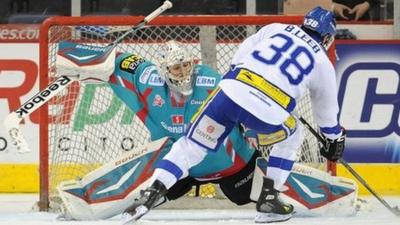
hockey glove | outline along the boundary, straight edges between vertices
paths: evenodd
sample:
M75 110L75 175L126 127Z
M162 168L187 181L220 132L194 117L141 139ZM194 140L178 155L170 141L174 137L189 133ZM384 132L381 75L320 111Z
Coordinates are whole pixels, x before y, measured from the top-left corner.
M346 134L345 129L342 128L342 135L338 138L334 140L327 138L322 134L322 136L325 142L323 146L320 147L320 152L322 156L331 161L336 161L342 157L344 151L345 145L345 140Z
M100 47L85 45L77 43L67 41L63 41L59 43L59 47L56 58L56 70L59 75L74 76L79 76L79 80L93 79L105 81L108 81L114 70L115 56L115 48L107 47Z

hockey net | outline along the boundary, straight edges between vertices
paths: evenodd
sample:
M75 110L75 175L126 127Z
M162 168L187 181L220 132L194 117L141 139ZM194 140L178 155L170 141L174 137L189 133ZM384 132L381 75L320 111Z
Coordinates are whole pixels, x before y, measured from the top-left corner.
M46 210L57 197L55 189L60 182L71 179L78 179L108 161L149 141L149 135L148 131L141 121L114 95L106 83L86 82L75 82L41 109L40 138L40 200L39 205L42 210ZM244 39L255 32L264 25L275 22L299 24L303 21L301 17L274 16L160 16L147 26L128 36L122 43L117 46L117 51L135 53L151 61L155 61L159 44L167 40L174 39L185 43L196 59L197 63L208 64L222 74L228 70L230 64L230 60L238 46ZM53 17L41 25L40 50L40 85L41 89L47 86L49 82L59 76L54 69L58 43L63 40L68 40L95 46L103 46L111 42L142 19L141 17L112 17ZM328 170L327 163L319 154L315 138L307 132L306 137L299 156L299 161L323 170ZM299 114L313 124L311 104L307 95L298 106ZM212 185L207 185L190 194L208 198L219 198L218 189Z

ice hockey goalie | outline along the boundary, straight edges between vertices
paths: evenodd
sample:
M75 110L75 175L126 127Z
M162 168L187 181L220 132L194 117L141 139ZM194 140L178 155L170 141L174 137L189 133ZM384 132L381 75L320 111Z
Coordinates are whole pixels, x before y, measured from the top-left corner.
M89 173L81 179L66 181L58 185L58 193L61 198L64 209L64 217L79 220L92 220L109 218L121 213L131 204L134 199L139 197L141 189L151 183L150 178L157 162L169 151L172 143L168 138L163 138L125 154L118 158ZM306 166L295 163L292 171L286 183L287 190L281 196L288 202L294 205L297 215L313 216L334 214L339 215L350 215L356 213L357 186L354 181L346 178L330 176L328 173ZM260 157L256 160L255 171L252 180L252 188L250 198L256 201L261 191L263 177L268 163L265 159ZM155 205L159 205L168 199L164 199Z

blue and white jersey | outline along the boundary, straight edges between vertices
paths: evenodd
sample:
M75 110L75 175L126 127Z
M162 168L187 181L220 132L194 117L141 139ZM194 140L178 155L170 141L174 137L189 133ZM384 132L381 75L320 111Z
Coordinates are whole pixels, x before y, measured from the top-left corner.
M232 76L225 76L220 85L222 90L234 101L260 119L269 124L281 124L295 107L296 103L305 95L307 89L310 90L315 121L327 137L334 139L340 136L341 130L337 119L338 111L336 75L334 68L322 46L321 46L298 26L275 23L264 27L255 34L246 39L240 46L233 58L232 63L234 67L233 71L238 71Z
M217 86L220 81L221 77L218 73L208 66L202 65L195 65L193 75L193 94L187 97L171 93L165 81L159 72L157 66L137 55L131 54L122 54L117 57L114 74L110 78L109 83L115 93L143 122L149 130L151 135L151 140L156 140L162 137L168 136L174 141L184 135L189 124L191 118L207 97ZM215 179L235 173L244 167L250 159L255 150L249 148L238 127L236 127L225 142L217 152L210 152L200 164L192 168L189 173L192 177L205 179Z

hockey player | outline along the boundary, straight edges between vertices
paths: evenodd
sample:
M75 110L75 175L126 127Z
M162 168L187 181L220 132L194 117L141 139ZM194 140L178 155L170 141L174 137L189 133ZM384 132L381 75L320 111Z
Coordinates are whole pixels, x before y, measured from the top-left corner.
M184 135L191 117L214 89L221 79L221 75L211 68L205 65L195 64L192 55L181 43L172 40L165 43L160 50L159 68L151 62L144 59L139 56L125 53L117 56L115 72L110 78L109 82L114 92L127 106L131 108L144 123L149 130L152 141L164 137L169 137L172 143ZM255 158L259 154L254 154L255 150L250 148L239 129L237 125L227 138L226 143L219 146L219 151L204 158L203 162L190 169L190 178L179 183L168 193L167 198L172 199L178 198L190 190L197 178L202 181L216 180L236 173L244 169L250 160L252 166L248 166L247 173L242 171L240 175L245 177L253 171ZM221 188L227 197L237 204L244 204L250 202L251 179L248 184L240 187L247 190L236 190L221 184ZM157 166L173 169L173 164L166 160L162 160ZM239 180L243 177L237 176L231 178ZM218 160L218 164L212 163ZM236 191L241 193L239 196Z
M169 138L168 143L161 148L161 156L170 149L170 145L184 135L191 118L210 94L217 86L221 79L221 75L211 68L205 65L195 64L194 59L182 43L172 40L164 43L159 51L159 66L135 54L123 53L116 57L114 70L112 75L101 79L107 80L116 95L133 111L149 130L151 142L165 137ZM233 128L223 144L219 146L217 151L203 158L202 162L191 168L184 174L186 178L179 181L164 192L166 200L174 200L189 192L194 184L217 183L228 199L238 205L246 204L254 201L250 199L255 162L259 153L247 141L239 124ZM118 210L97 213L90 209L88 202L108 202L100 197L93 197L86 195L81 195L76 193L85 193L89 190L95 190L102 192L98 188L90 185L102 182L104 177L110 174L116 179L124 169L114 167L94 172L96 178L92 179L90 173L85 179L91 180L88 185L77 184L73 181L66 181L65 186L61 184L61 195L66 194L70 197L63 202L76 212L88 210L87 215L71 216L76 219L106 218L117 214ZM137 157L142 166L134 171L139 178L132 179L133 184L120 187L117 193L129 192L129 188L145 181L144 177L152 173L154 167L167 168L178 171L172 162L158 157L148 168L144 168L144 164L149 165L146 161L146 154ZM75 195L85 199L86 203L74 204L79 201L71 200ZM114 193L104 194L106 198L116 194ZM95 75L88 75L88 78L100 78ZM124 207L119 203L117 207ZM238 181L241 185L235 185ZM82 205L88 206L83 209ZM69 196L73 192L73 196Z
M291 114L296 107L296 103L305 93L306 89L310 89L314 113L314 118L325 138L326 144L321 150L321 154L329 160L335 161L343 155L345 134L337 119L338 109L335 71L325 52L330 47L335 35L335 20L332 12L316 7L306 15L302 26L275 23L264 27L241 44L232 61L232 68L223 78L218 87L195 115L187 134L176 141L168 154L164 157L163 161L168 162L156 169L152 177L154 181L151 186L145 189L140 198L131 205L122 216L124 221L134 220L138 219L148 212L154 205L177 181L185 178L189 174L189 170L200 163L211 154L215 154L219 152L224 140L239 122L259 133L268 134L270 138L270 143L275 143L269 157L268 167L264 181L262 190L256 205L256 222L265 222L284 221L291 218L293 211L293 206L285 203L279 197L279 192L284 191L284 184L290 172L296 157L296 150L301 145L303 137L302 128Z

